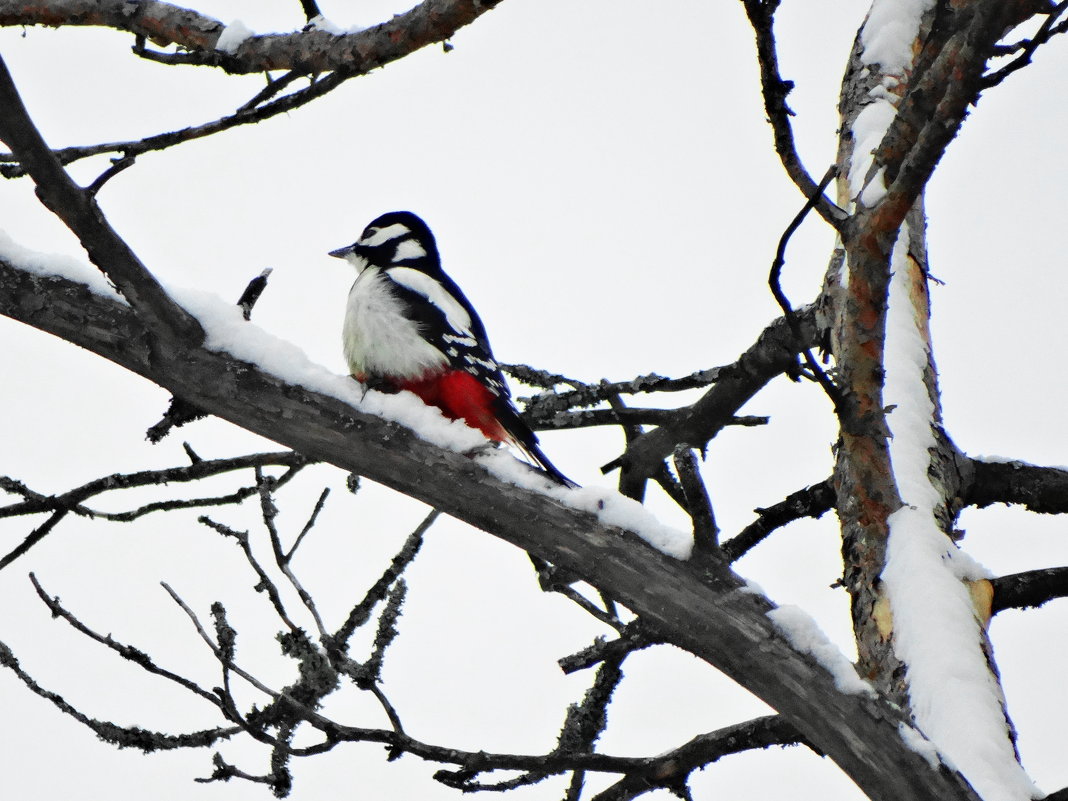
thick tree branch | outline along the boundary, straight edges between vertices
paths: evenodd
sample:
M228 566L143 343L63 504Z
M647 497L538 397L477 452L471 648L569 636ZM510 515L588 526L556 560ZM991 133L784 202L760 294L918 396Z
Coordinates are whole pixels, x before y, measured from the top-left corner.
M1068 470L1062 468L1037 466L1017 461L994 462L972 459L970 463L973 469L972 478L963 488L965 504L981 508L994 503L1000 503L1021 505L1033 512L1052 514L1068 513Z
M684 745L653 760L645 770L628 772L623 778L594 797L592 801L630 801L654 787L675 787L684 782L692 771L728 755L754 749L807 743L790 724L780 716L769 715L696 737Z
M1068 597L1068 567L1056 567L1003 576L991 580L993 591L991 606L992 615L1009 608L1027 608L1038 607L1053 599Z
M178 355L166 349L152 355L144 346L144 325L125 305L63 278L33 275L0 261L0 312L87 348L143 376L216 415L313 458L323 460L396 489L516 545L587 580L638 613L657 634L709 662L774 707L814 745L833 759L876 801L975 799L959 777L930 769L922 757L906 748L898 734L899 713L875 699L838 692L829 673L788 646L766 614L771 605L749 591L723 564L681 562L656 551L630 533L601 524L596 518L537 493L496 479L470 458L434 447L400 425L366 414L332 397L289 385L282 379L221 353L198 349Z
M294 70L307 74L343 70L352 74L364 74L429 45L447 40L459 30L499 4L502 0L427 0L407 12L362 32L340 36L315 29L292 33L255 36L246 40L231 54L214 49L226 26L222 22L189 9L156 0L140 0L136 3L121 0L0 0L0 26L46 25L53 27L78 26L101 26L129 32L162 45L173 44L195 55L198 64L215 66L234 74L256 73L277 70Z
M728 561L734 562L778 528L796 520L808 517L818 518L835 507L836 497L831 478L793 493L780 502L766 508L759 508L755 510L759 518L747 526L737 535L723 544L722 549Z
M90 193L76 185L63 169L31 121L4 62L0 57L0 134L35 182L39 199L76 234L94 264L111 280L145 322L149 333L156 338L195 346L202 341L203 332L198 323L170 298L125 242L110 226Z

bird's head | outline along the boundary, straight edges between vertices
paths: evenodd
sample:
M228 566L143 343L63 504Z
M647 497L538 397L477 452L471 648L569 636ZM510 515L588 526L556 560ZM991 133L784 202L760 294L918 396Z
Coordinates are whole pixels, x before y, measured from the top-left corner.
M368 266L384 268L395 266L410 267L428 272L440 269L440 263L435 240L429 228L423 220L411 212L399 211L384 214L372 221L364 230L357 241L351 245L332 251L328 255L348 260L360 272Z

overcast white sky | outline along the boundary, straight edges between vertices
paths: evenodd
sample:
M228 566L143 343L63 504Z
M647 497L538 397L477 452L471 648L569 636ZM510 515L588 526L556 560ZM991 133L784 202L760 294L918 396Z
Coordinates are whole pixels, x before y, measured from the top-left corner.
M480 310L498 357L589 380L683 373L733 361L777 311L765 280L780 232L802 203L774 155L759 96L752 38L738 2L620 0L508 0L456 37L452 53L431 47L285 117L140 159L99 195L112 223L163 281L235 297L267 265L275 270L254 319L341 373L339 331L350 268L326 256L383 211L407 208L423 215L437 234L446 267ZM1046 464L1067 463L1063 310L1068 303L1062 242L1068 49L1056 41L1030 67L987 95L950 149L928 196L931 269L947 285L933 288L934 336L947 428L962 449ZM288 677L246 566L191 515L123 527L69 522L0 576L0 634L39 680L95 716L161 730L213 726L211 712L83 642L42 608L25 577L30 570L87 622L212 685L214 662L157 583L167 581L199 611L222 599L242 633L239 658L277 686ZM446 520L433 528L413 569L401 638L387 657L386 682L412 735L460 747L537 752L551 746L567 703L580 699L590 676L561 677L554 660L586 645L602 629L565 602L537 591L525 556L483 534ZM9 387L0 416L1 472L53 493L102 474L182 463L183 438L206 457L222 457L264 444L218 421L199 422L153 448L142 437L166 406L167 394L63 343L0 319L0 362ZM0 49L46 139L54 146L133 138L219 117L254 95L263 79L144 63L128 53L132 37L99 31L0 30ZM260 786L191 783L211 771L209 752L155 755L116 751L0 673L6 791L19 798L264 799ZM829 406L815 387L780 381L752 401L745 413L773 415L768 428L727 431L712 444L705 470L721 527L730 535L752 520L752 510L829 474L834 428ZM283 524L297 531L323 485L336 489L322 521L296 566L328 615L342 616L426 511L370 485L349 501L339 473L322 467L282 492ZM632 657L602 744L607 753L656 753L766 709L707 667L664 648ZM1047 792L1068 784L1059 720L1066 714L1064 602L998 616L991 629L1026 767ZM818 175L833 159L840 76L866 3L810 0L784 4L778 25L784 74L798 83L792 100L802 155ZM840 573L834 519L783 530L738 565L778 601L802 604L851 652L846 596L828 587ZM798 749L726 759L697 778L698 797L743 792L747 799L852 799L860 795L833 765ZM387 766L375 746L350 746L296 765L296 801L344 792L375 800L456 798L411 757ZM997 508L964 514L965 548L997 574L1068 563L1065 521ZM77 242L37 204L25 180L0 183L0 226L28 248L83 256ZM619 453L618 433L545 434L545 449L562 470L584 484L606 482L596 468ZM831 233L814 219L792 240L784 287L797 304L815 298L832 242ZM240 19L257 32L293 30L302 24L297 0L216 0L197 7L223 20ZM323 9L338 24L374 24L406 8L396 3L329 3ZM225 745L225 756L256 772L266 757L257 747ZM384 723L361 699L334 710L350 723ZM518 792L513 798L541 801L562 796L559 781ZM30 530L23 519L0 527L4 552ZM217 517L238 527L254 527L254 518L230 510ZM103 159L74 170L86 182L107 166ZM670 504L653 498L653 510L682 526Z

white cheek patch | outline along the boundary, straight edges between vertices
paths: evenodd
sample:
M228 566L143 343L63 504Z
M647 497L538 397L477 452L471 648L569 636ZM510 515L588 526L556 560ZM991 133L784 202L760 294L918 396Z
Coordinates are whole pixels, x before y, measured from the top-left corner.
M371 247L378 246L392 240L411 233L410 229L406 226L400 223L396 223L385 228L375 229L370 236L360 240L359 244Z
M397 262L409 259L414 259L424 257L428 254L416 239L408 239L398 243L393 260Z
M415 269L406 267L394 267L386 270L387 275L398 284L426 298L445 314L447 323L459 334L471 335L471 318L463 306L442 287L440 283L428 275Z
M344 255L344 259L356 269L357 273L361 273L365 270L369 263L366 258L352 251L350 251Z

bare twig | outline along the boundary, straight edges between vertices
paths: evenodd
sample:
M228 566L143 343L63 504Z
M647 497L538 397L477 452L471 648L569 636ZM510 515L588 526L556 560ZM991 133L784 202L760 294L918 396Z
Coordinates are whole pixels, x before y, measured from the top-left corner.
M578 590L561 582L554 582L548 589L563 596L596 619L617 630L622 630L625 626L624 622L619 619L613 604L610 600L606 600L605 608L603 609L587 598Z
M187 466L125 474L115 474L95 480L57 496L47 496L34 492L21 483L5 477L0 477L0 489L22 495L24 501L0 508L0 518L48 512L53 513L48 520L28 535L20 545L0 559L0 570L25 553L51 531L68 514L119 522L130 522L150 513L238 503L256 492L256 487L243 488L225 496L157 501L129 511L113 513L95 510L85 506L84 502L94 496L111 491L147 486L190 482L241 469L278 465L289 468L277 481L278 485L286 483L310 461L298 453L281 452L196 462Z
M303 528L295 540L289 551L284 555L284 560L287 564L292 561L294 554L306 535L308 534L315 524L321 512L330 493L330 488L324 488L318 499L308 520ZM275 487L279 485L276 482Z
M676 419L679 414L678 409L658 409L629 407L617 409L599 409L555 412L550 416L540 416L536 420L532 414L529 419L534 430L560 430L615 425L625 426L642 425L661 425L668 424ZM769 418L765 416L738 416L728 421L725 425L732 426L754 427L768 424Z
M14 654L6 644L0 642L0 666L9 669L34 694L52 703L58 710L88 727L102 740L120 748L136 748L146 753L162 750L171 750L181 748L201 748L229 738L241 731L240 727L222 727L176 735L146 730L139 727L124 727L110 722L97 720L86 715L69 703L61 696L40 686L30 675L23 670Z
M764 0L741 0L756 36L757 56L759 65L763 97L768 120L772 127L776 150L789 176L822 217L836 229L840 228L849 215L822 194L826 186L818 187L802 163L797 151L790 120L794 112L787 106L786 98L794 86L792 82L784 80L779 73L777 50L774 32L774 14L780 2Z
M274 503L272 495L276 485L272 479L264 476L258 467L256 473L257 485L260 499L261 515L265 526L268 531L276 566L280 569L296 592L314 621L322 643L328 642L329 637L313 599L297 578L291 568L288 556L281 543L280 537L274 522L277 515L277 508ZM301 535L308 530L310 523L305 528ZM265 575L260 584L266 579ZM251 553L246 550L247 556ZM272 601L276 597L272 595Z
M1029 65L1035 52L1041 45L1046 43L1054 36L1068 31L1068 19L1057 24L1057 19L1068 10L1068 0L1063 0L1047 12L1044 22L1032 37L1005 48L1005 52L1016 52L1020 54L1006 65L982 77L982 88L989 88L999 84L1011 74Z
M300 0L300 2L306 18L308 22L321 15L321 13L315 0Z
M250 320L252 310L266 287L267 281L274 268L265 268L259 275L251 280L238 300L237 305L242 309L242 313L245 320Z
M723 544L722 550L728 561L735 561L766 538L771 532L792 521L806 517L818 518L834 507L836 499L832 481L828 479L793 493L782 501L769 507L754 510L759 516L757 520L747 526L737 535Z
M832 165L825 174L813 195L809 197L805 205L787 227L780 239L769 277L769 286L787 321L799 342L804 339L796 313L782 289L780 281L781 271L785 261L785 254L788 243L794 232L798 229L825 189L838 174L838 165ZM840 391L817 362L808 346L803 346L800 350L813 377L820 385L831 401L837 414L843 415L845 408Z
M432 510L409 536L400 550L383 574L368 591L365 596L350 612L345 622L331 638L330 650L341 652L347 648L347 643L357 628L365 624L370 617L372 611L377 604L386 599L389 589L414 559L421 547L425 533L437 519L440 513L436 510Z
M29 577L38 595L55 617L63 619L73 628L90 639L103 645L117 653L125 659L135 663L147 672L159 676L177 684L197 696L207 701L217 708L221 708L218 698L192 681L173 672L157 666L149 656L141 650L118 642L109 635L101 635L80 621L77 617L62 606L57 596L49 596L32 572Z
M626 625L615 640L606 640L600 637L591 645L581 651L558 660L561 670L566 674L589 668L607 659L615 659L621 652L632 653L658 643L658 639L648 631L639 618Z
M167 410L161 419L146 431L146 437L151 443L156 444L169 434L173 429L203 418L209 416L194 404L181 398L172 396ZM252 311L266 287L269 276L273 272L273 268L266 268L247 284L237 302L246 321L250 320Z
M687 376L674 379L654 374L650 374L623 381L610 382L606 381L591 384L538 370L525 365L503 365L504 370L519 380L531 386L549 389L562 384L572 387L570 391L543 393L530 399L526 412L537 424L552 417L553 413L605 403L611 395L629 395L659 392L675 392L706 387L715 382L723 371L730 368L717 367L695 372Z
M592 801L628 801L656 787L668 787L676 791L692 772L727 755L754 749L799 744L811 745L781 716L769 715L696 737L684 745L651 761L644 770L628 772L623 778L594 797Z
M265 592L278 617L293 634L303 633L302 629L290 618L277 587L253 553L249 533L245 531L239 531L213 520L206 516L199 516L198 522L237 542L246 560L253 570L258 578L256 586L257 591ZM171 592L170 588L164 585L168 592Z
M95 197L106 182L119 173L135 164L135 157L131 156L126 156L116 159L112 159L112 166L95 179L85 190L90 197Z
M66 165L87 157L112 152L121 152L126 157L134 157L145 153L160 151L184 143L212 135L238 126L257 123L278 115L292 111L328 93L354 75L339 71L327 75L305 88L285 96L266 105L235 113L203 124L134 140L64 148L55 151L54 155L60 164ZM8 166L0 169L0 173L9 178L18 177L28 172L28 165ZM16 155L0 154L0 161L23 161Z
M64 509L58 509L43 523L26 536L22 542L0 559L0 571L28 551L52 531L64 518L70 510Z

